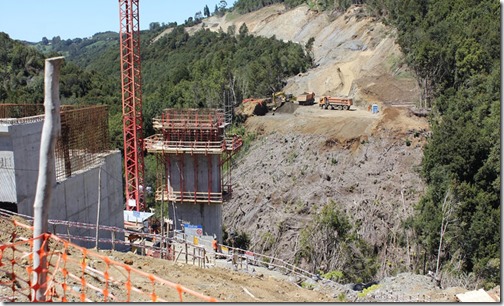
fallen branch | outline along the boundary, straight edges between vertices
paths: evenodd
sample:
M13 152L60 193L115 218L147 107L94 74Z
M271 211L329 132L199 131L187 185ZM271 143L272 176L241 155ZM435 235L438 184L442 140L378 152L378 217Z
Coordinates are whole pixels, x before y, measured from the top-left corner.
M246 287L241 286L245 293L246 293L254 299L258 301L259 299L255 297L252 293L245 288Z

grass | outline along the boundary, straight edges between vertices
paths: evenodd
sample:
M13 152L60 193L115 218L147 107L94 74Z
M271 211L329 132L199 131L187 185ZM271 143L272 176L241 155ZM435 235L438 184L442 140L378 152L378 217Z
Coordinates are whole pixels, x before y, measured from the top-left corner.
M366 296L370 293L380 288L380 286L379 284L375 284L365 289L361 292L357 293L357 296L361 298L365 297Z

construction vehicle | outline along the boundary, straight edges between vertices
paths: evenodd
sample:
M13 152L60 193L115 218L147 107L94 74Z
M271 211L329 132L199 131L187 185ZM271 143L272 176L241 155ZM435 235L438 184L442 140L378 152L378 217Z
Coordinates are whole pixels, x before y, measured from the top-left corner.
M258 116L262 116L264 115L268 112L269 108L269 105L272 105L271 98L247 98L242 101L242 103L244 107L244 113L248 116L256 115Z
M298 95L296 99L299 105L311 105L315 103L315 93L313 92L304 92L303 94L299 95Z
M272 97L270 105L268 105L268 109L272 110L274 111L285 103L288 102L292 101L293 97L292 94L286 94L282 91L271 94L273 95L272 96Z
M341 110L349 110L351 105L353 105L353 99L351 98L335 97L328 96L324 96L320 98L319 103L319 107L321 108L328 109L330 108L334 110L334 109Z

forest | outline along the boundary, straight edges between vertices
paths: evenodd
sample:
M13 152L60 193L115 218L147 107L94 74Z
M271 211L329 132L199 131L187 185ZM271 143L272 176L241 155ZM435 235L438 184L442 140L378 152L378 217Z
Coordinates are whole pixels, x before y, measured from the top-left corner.
M414 228L418 236L418 243L423 246L431 261L439 262L451 273L473 273L476 277L486 279L486 288L500 284L500 252L501 248L500 197L501 132L500 128L501 98L501 81L500 5L497 1L450 0L428 1L376 1L369 2L370 9L398 29L398 41L404 52L409 65L415 70L424 93L425 106L432 108L430 119L432 134L425 149L422 165L422 174L428 186L427 192L418 205L416 217L405 225Z
M274 3L285 3L288 8L305 3L316 10L336 10L364 2L370 14L397 29L399 43L411 68L415 71L422 91L423 107L431 110L429 119L432 133L425 148L421 174L429 187L416 208L416 215L402 225L416 232L416 242L423 247L427 260L448 273L473 275L476 279L483 279L487 288L500 284L500 199L501 132L500 127L501 97L500 44L500 3L489 0L422 0L313 1L237 0L233 9L240 13L246 13ZM168 25L156 26L142 33L142 56L144 91L144 122L147 135L153 133L150 119L167 107L220 107L225 93L236 102L248 97L263 97L283 88L285 78L308 70L313 63L303 46L250 35L246 26L215 33L204 29L189 37L182 25L170 24L174 31L155 42L150 41ZM101 103L109 105L112 147L122 147L119 61L117 40L104 33L91 44L83 40L59 42L59 50L72 58L63 66L61 92L63 104L90 104ZM43 61L45 57L56 54L54 49L45 54L0 32L0 103L41 103L43 99ZM89 47L98 43L103 46Z

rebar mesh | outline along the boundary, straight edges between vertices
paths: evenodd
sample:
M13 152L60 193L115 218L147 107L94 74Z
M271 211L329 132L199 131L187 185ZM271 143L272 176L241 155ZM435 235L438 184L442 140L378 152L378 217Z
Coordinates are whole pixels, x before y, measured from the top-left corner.
M108 134L108 115L106 106L94 106L85 108L66 110L61 112L61 134L56 144L55 154L56 178L59 181L71 176L74 173L81 170L88 169L99 164L104 157L106 152L110 149Z
M108 131L108 112L106 106L77 107L65 105L61 107L61 133L57 140L55 151L55 169L57 181L60 181L81 170L88 169L99 164L105 156L106 152L110 149ZM44 105L38 104L24 105L26 104L0 104L0 124L17 125L27 124L44 121Z

